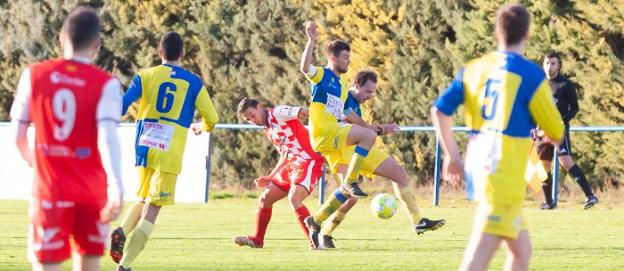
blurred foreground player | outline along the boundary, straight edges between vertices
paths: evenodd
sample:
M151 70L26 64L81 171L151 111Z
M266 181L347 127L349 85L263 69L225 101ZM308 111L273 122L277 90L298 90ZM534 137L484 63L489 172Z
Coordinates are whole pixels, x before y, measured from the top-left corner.
M531 144L530 133L537 123L544 130L546 142L551 138L558 143L563 137L563 126L562 121L551 98L551 91L543 71L536 65L528 61L522 56L529 34L530 14L524 6L515 3L499 8L496 14L494 35L499 50L467 63L444 93L439 97L432 109L432 119L444 152L443 177L457 181L464 173L468 183L472 182L479 205L475 217L472 235L466 249L460 270L485 270L498 247L503 243L508 251L504 270L528 270L531 253L531 242L522 210L526 191L524 175L528 153ZM467 149L465 170L451 127L453 114L461 103L465 104L466 126L472 129Z
M104 253L109 228L108 222L118 216L121 209L123 196L120 168L120 149L116 129L121 116L121 86L118 79L92 65L92 59L96 53L101 41L99 34L101 29L99 19L95 11L84 6L71 11L64 22L60 35L63 57L30 65L21 75L15 100L11 110L12 126L18 148L22 156L35 170L35 179L33 185L33 196L30 208L29 255L33 270L60 270L61 263L69 258L73 247L74 270L99 270L99 259ZM35 138L34 150L29 149L26 132L30 123L34 124Z

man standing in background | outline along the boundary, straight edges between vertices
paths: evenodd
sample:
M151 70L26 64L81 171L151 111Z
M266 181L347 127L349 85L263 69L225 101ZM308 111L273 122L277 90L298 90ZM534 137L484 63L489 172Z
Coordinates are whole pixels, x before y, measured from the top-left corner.
M542 184L542 188L546 201L542 203L541 208L546 210L556 208L552 195L553 185L552 174L550 173L552 160L556 149L559 161L567 171L581 187L586 197L584 209L588 209L594 206L598 202L598 198L594 195L582 169L573 161L569 130L570 126L570 121L575 117L579 110L578 99L574 83L560 73L562 65L561 59L558 53L554 51L545 53L543 67L549 82L553 95L554 100L564 122L565 130L563 141L561 145L556 148L551 144L546 143L538 144L538 151L540 159L544 166L549 172L546 181Z

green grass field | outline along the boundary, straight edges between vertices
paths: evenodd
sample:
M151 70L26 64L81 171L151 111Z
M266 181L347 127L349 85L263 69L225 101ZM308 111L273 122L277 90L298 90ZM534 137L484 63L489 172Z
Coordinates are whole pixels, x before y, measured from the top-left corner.
M429 201L420 200L421 210L426 216L447 219L447 224L443 229L418 236L412 233L402 209L390 220L378 220L370 213L368 202L362 201L352 211L343 224L335 233L337 250L329 251L308 251L307 243L286 200L275 205L264 249L254 249L236 246L231 240L232 236L253 233L256 199L212 199L209 204L178 204L162 211L151 238L146 247L133 266L134 270L454 270L460 263L471 227L473 207L466 203L442 203L452 207L432 208ZM525 213L529 220L534 249L531 270L624 270L624 212L620 206L598 205L594 210L582 211L577 202L569 203L554 211L539 211L529 207ZM29 265L26 259L27 227L27 201L0 201L0 270L29 270ZM493 271L502 269L504 254L501 249L490 266ZM112 261L106 256L102 261L103 270L115 270ZM314 198L306 201L312 212L319 206ZM64 270L70 270L70 265L66 264Z

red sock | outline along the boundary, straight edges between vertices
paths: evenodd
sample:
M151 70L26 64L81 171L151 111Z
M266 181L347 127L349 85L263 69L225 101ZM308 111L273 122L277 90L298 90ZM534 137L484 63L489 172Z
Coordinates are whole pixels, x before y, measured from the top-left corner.
M256 227L256 232L254 236L252 236L254 242L258 245L263 245L264 239L265 234L272 215L272 208L258 208L257 210Z
M301 227L305 233L307 239L308 238L309 240L309 232L304 222L304 219L310 215L309 211L305 205L302 205L301 207L295 210L296 216L297 214L298 221Z

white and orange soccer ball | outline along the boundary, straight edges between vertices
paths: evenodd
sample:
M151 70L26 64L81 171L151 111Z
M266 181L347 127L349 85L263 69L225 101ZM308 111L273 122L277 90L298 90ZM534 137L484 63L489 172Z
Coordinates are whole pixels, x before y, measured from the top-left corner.
M398 207L398 203L395 197L389 194L385 193L377 194L373 199L371 203L371 210L373 214L379 218L384 219L388 219L392 217L395 213Z

